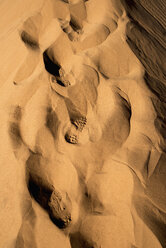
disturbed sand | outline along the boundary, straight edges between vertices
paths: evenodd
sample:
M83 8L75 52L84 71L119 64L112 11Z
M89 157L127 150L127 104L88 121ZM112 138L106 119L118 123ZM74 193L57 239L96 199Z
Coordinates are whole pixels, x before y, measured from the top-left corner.
M49 0L21 1L1 0L0 5L1 16L0 29L0 53L1 57L0 82L0 116L1 120L0 137L0 164L1 168L0 181L0 247L7 248L141 248L149 247L154 248L166 247L166 202L165 198L166 186L165 180L166 170L165 118L166 71L165 32L166 20L165 16L166 4L162 0L154 1L134 0L130 1L102 0Z

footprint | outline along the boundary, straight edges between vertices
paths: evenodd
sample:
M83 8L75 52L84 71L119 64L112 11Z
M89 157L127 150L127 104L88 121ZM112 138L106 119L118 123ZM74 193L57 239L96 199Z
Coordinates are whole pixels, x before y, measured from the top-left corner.
M65 140L69 143L74 144L78 144L78 135L71 132L71 130L70 130L66 133L65 138Z
M81 117L78 119L70 121L75 125L77 130L81 132L82 132L87 123L87 121L86 117Z
M86 127L87 123L87 118L82 116L83 117L76 118L71 120L72 125L71 126L68 130L65 135L65 139L68 143L77 145L82 145L86 144L89 140L89 129Z
M65 32L70 40L71 41L78 41L79 39L80 33L79 31L75 31L72 26L70 22L66 20L59 20L62 30Z
M48 203L50 214L50 216L53 222L60 228L66 228L70 225L72 220L71 217L72 204L70 199L67 193L62 194L55 190L54 190L51 195L50 199Z
M74 76L71 71L70 73L69 71L68 75L61 67L58 72L58 75L57 76L52 74L50 76L50 80L51 88L55 91L60 95L66 97L68 97L68 88L69 86L73 86L75 84L75 80Z
M62 68L60 68L59 73L60 76L59 79L63 84L64 87L67 87L71 85L71 82L69 81L67 76L65 72Z

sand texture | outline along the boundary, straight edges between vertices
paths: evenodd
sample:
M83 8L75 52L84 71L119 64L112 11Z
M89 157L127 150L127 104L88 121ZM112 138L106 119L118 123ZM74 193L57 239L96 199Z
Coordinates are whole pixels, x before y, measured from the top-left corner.
M0 171L0 248L166 248L166 85L166 1L161 0L22 0L0 0L0 57Z

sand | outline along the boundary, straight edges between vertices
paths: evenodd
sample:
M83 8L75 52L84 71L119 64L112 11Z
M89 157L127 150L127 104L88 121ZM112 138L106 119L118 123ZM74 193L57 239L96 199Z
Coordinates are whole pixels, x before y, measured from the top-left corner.
M0 247L5 248L141 248L149 247L154 248L166 247L166 205L165 194L166 190L165 175L166 150L165 137L165 92L166 76L165 28L166 24L165 13L166 5L163 0L153 1L135 0L131 1L99 0L37 0L21 1L1 0L0 5L1 18L0 27L0 53L1 57L0 68L0 152L0 185Z

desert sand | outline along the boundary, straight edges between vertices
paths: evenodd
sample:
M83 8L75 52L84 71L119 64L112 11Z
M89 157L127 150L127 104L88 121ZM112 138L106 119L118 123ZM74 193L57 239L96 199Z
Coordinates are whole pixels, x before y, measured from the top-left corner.
M142 248L166 248L166 171L165 167L166 161L166 115L166 44L165 39L166 17L166 4L164 0L120 0L9 0L0 0L1 21L0 26L0 53L1 57L0 68L0 155L0 248Z

